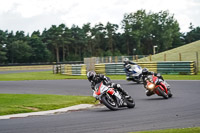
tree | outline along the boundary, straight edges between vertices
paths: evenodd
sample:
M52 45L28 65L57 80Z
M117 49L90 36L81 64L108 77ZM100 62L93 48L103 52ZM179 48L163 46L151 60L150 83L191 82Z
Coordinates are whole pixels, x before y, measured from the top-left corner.
M190 27L191 31L186 33L185 37L183 38L185 38L185 42L186 44L189 43L199 40L200 40L200 27L193 28L192 24L190 24Z
M10 49L12 53L11 56L11 63L30 63L29 57L31 56L31 48L28 44L27 42L20 40L12 42L11 47L10 45L11 49Z
M59 63L60 61L60 47L62 46L61 43L62 36L63 32L63 25L62 25L58 27L56 25L52 25L49 30L46 30L44 31L42 37L43 35L43 41L49 45L49 48L52 49L52 53L55 53L56 61L57 62Z
M181 35L179 31L180 30L178 22L175 20L173 15L170 15L168 11L162 11L158 13L154 13L150 12L148 13L147 14L145 10L139 10L135 13L125 14L122 23L126 40L127 51L128 55L132 49L135 48L137 49L137 53L142 54L152 54L152 50L154 45L157 45L159 51L164 51L168 49L173 47L174 44L180 43L180 37Z
M106 26L105 25L106 32L106 36L108 40L107 42L108 44L108 50L111 51L112 55L114 55L115 47L116 43L114 39L114 37L116 33L116 32L118 29L118 25L114 24L112 24L108 22Z
M93 27L91 31L92 35L92 56L102 56L104 55L104 51L106 51L106 41L105 39L106 33L104 25L102 23L98 23L100 24L97 24Z
M30 61L35 63L38 62L46 62L50 61L50 59L51 55L49 50L47 49L46 44L42 42L41 36L39 31L35 31L37 32L33 32L28 42L31 47L32 51L31 49L32 53L31 51Z
M7 60L6 53L7 55L7 41L6 43L7 39L6 36L6 32L3 32L1 29L0 32L0 63L5 63Z

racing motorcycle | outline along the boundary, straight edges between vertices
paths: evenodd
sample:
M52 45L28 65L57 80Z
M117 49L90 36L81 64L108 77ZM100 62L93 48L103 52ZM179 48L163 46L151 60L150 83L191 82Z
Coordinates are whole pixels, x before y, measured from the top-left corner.
M172 94L170 90L166 88L168 87L167 86L163 80L158 78L157 76L153 75L148 75L145 79L145 80L147 83L146 89L158 95L158 96L162 96L163 98L167 99L173 96L172 95Z
M135 107L135 103L133 99L131 98L125 98L125 96L119 91L109 86L104 85L103 82L101 82L95 85L95 89L93 95L96 99L100 101L100 103L104 104L107 108L114 111L115 110L117 110L122 107L134 108Z
M139 65L135 64L137 65L133 65L127 64L129 65L126 65L124 69L126 73L126 77L127 75L126 79L129 81L137 82L139 84L141 81L142 83L142 69Z

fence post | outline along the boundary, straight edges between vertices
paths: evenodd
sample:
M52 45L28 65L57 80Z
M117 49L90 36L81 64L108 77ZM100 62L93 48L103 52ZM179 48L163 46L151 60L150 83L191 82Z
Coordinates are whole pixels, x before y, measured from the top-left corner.
M138 62L138 55L136 55L136 62Z
M164 55L164 61L166 61L166 52Z
M152 60L152 55L150 53L149 57L150 63Z
M197 69L198 70L196 70L198 74L199 70L199 63L198 52L196 52L196 61L197 65L196 63Z
M182 61L181 54L180 52L179 55L179 61Z
M115 63L119 62L118 61L118 59L116 55L115 57Z

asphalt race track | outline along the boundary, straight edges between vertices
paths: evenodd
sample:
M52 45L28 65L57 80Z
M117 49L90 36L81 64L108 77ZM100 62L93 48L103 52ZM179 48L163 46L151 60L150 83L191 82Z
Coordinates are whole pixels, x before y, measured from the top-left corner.
M142 84L135 84L131 82L116 80L112 81L115 82L120 83L124 89L128 91L129 93L134 99L136 103L136 107L133 109L121 109L117 111L109 111L106 107L102 106L85 110L76 111L65 113L53 115L43 116L37 116L22 118L16 118L5 120L0 120L0 133L103 133L121 133L133 131L150 130L158 129L175 128L200 127L200 81L168 81L172 88L173 98L166 100L160 97L156 96L147 97L145 94L145 90ZM92 93L89 87L90 85L87 80L53 80L51 81L0 81L0 93L32 94L50 94L73 95L91 95Z

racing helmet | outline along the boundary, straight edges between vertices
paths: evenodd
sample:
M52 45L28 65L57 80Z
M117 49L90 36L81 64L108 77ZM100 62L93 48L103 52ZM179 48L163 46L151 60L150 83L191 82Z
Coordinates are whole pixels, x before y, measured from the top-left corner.
M128 58L124 58L123 61L124 63L128 64L129 60Z
M96 74L94 71L88 71L87 73L87 77L89 81L93 80Z
M143 75L147 75L148 71L148 69L147 68L143 68L142 73Z

